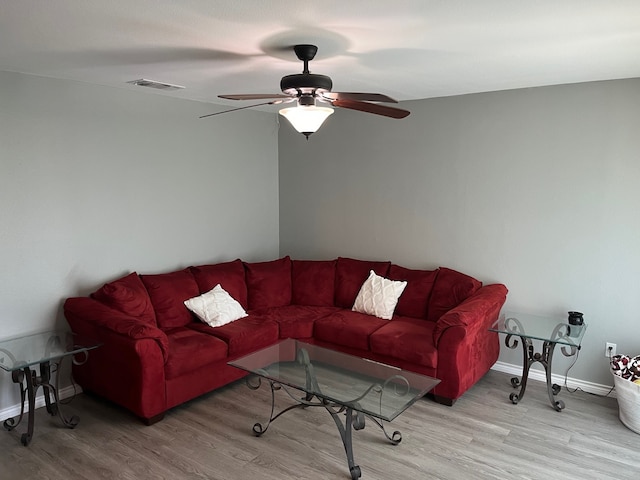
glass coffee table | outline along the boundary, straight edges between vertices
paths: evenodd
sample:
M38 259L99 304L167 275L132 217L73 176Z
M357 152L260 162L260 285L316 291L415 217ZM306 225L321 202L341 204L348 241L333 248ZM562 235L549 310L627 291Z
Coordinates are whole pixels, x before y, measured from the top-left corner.
M489 330L505 335L505 345L511 349L516 349L519 343L515 337L519 337L523 351L523 370L521 380L516 377L511 378L511 383L514 388L520 387L519 392L512 392L509 398L516 405L524 396L531 365L536 362L541 363L545 370L548 396L552 406L556 411L562 411L565 407L563 400L556 400L555 396L562 390L560 386L552 382L552 362L555 345L560 345L562 354L567 357L575 356L580 349L582 340L588 324L573 325L558 317L550 316L546 317L519 313L503 312ZM542 352L534 352L533 340L542 341Z
M85 362L89 351L101 345L96 342L81 344L76 343L73 334L65 331L52 331L14 338L0 341L0 368L12 374L12 381L20 385L21 403L21 409L19 417L6 419L3 424L4 428L10 431L16 428L22 421L25 411L25 400L28 404L28 423L27 432L21 435L21 443L27 447L33 436L36 395L37 389L42 385L44 392L44 398L47 411L52 416L58 415L63 424L69 428L75 428L79 421L78 417L74 416L66 418L59 409L59 400L57 387L60 363L66 357L72 357L73 363ZM52 370L55 365L56 379L55 386L50 383ZM35 370L35 366L39 366L39 373ZM84 356L77 358L80 354Z
M271 346L228 363L253 374L247 378L247 385L254 390L260 388L262 379L268 380L271 390L271 413L266 425L259 423L254 424L253 433L260 437L279 416L293 409L318 406L326 409L332 417L340 433L345 450L352 480L361 477L361 469L353 460L352 431L365 428L365 418L368 418L381 428L385 436L392 444L397 445L402 439L401 432L395 431L389 436L382 421L390 422L438 384L440 380L404 370L391 366L291 339L287 339ZM282 389L295 403L275 414L275 393ZM345 414L344 425L340 415Z

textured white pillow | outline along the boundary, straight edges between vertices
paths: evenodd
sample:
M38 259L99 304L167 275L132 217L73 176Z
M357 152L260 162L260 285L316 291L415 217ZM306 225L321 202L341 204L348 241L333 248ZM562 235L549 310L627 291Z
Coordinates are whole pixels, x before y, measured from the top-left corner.
M371 270L369 276L362 286L359 292L352 309L354 311L371 315L384 319L391 319L399 298L407 285L407 281L393 281L377 275Z
M202 321L213 327L221 326L247 316L247 314L240 304L227 292L218 284L211 290L197 297L189 299L184 302L187 308L191 311Z

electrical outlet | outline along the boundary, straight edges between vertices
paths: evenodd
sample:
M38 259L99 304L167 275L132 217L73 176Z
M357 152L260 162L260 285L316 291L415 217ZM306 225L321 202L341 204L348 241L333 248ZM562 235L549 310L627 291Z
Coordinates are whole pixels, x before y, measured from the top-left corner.
M616 347L617 347L615 343L611 343L607 342L605 348L605 357L609 358L615 355L616 355Z

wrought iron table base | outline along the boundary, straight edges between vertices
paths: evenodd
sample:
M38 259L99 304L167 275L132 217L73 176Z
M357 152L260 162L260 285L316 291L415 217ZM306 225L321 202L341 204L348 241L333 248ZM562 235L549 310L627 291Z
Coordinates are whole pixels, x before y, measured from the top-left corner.
M530 368L533 363L538 362L544 367L546 375L547 392L551 404L554 409L559 412L565 408L565 403L561 400L556 400L555 396L560 392L562 386L552 383L552 359L556 343L548 340L543 342L542 352L535 352L532 340L531 338L519 336L523 351L523 371L521 379L515 377L511 378L511 385L515 388L521 387L519 391L511 393L509 397L512 403L517 404L524 396L526 389ZM515 349L519 343L517 339L512 338L515 334L506 335L505 344L508 348ZM568 350L563 346L561 350L564 356L568 357L576 354L579 347L571 346Z
M76 427L79 421L78 416L73 416L66 418L59 409L59 399L57 390L54 386L50 384L51 374L51 363L48 361L39 364L40 375L38 376L36 371L27 366L20 370L14 370L12 373L12 381L20 385L21 399L21 410L18 418L10 418L4 421L3 425L6 430L11 431L17 427L21 422L24 416L25 410L25 399L28 403L28 421L27 432L22 434L21 438L21 442L24 446L28 445L33 437L34 428L35 400L36 394L38 387L42 386L44 391L44 395L47 412L52 416L58 416L65 426L72 429Z
M382 422L376 418L359 411L350 406L334 403L307 393L304 398L299 398L291 394L287 388L276 382L269 380L271 391L271 414L265 426L260 423L254 424L253 431L256 436L260 436L266 432L272 422L285 413L293 409L311 407L324 407L332 417L339 431L346 454L351 479L356 480L361 477L361 470L354 460L352 441L352 430L361 430L365 428L365 417L367 417L380 427L391 444L396 445L401 442L402 436L399 431L395 431L389 436ZM282 410L274 416L275 408L275 391L283 389L296 403ZM260 377L249 377L246 382L249 388L256 390L262 385ZM342 413L346 414L344 424L340 417ZM257 379L257 383L251 382Z

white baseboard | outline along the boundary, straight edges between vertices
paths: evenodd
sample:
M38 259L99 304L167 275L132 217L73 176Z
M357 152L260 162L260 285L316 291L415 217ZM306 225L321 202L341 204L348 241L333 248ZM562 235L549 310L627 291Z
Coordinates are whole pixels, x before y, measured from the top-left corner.
M613 385L608 385L598 384L570 377L566 378L566 386L571 389L579 388L586 392L608 397L616 398L616 392L612 389ZM497 362L491 369L500 372L520 377L522 373L522 366L503 362ZM0 421L20 415L20 403L0 410ZM75 388L71 385L64 388L59 391L59 398L62 400L73 396L82 392L81 386L76 385ZM546 382L546 377L543 371L532 368L529 372L529 380ZM561 375L552 374L552 381L558 385L565 386L565 377ZM42 393L36 397L36 409L45 406L45 401ZM24 408L29 408L26 404Z
M566 386L572 390L578 388L586 392L602 396L607 396L612 398L616 398L616 392L612 389L614 385L608 385L598 384L570 377L566 377ZM496 362L492 368L493 370L509 374L520 377L522 374L522 366L501 362ZM544 371L534 369L530 369L528 378L531 380L546 382L546 377ZM565 388L565 376L552 374L552 382Z
M20 414L21 405L19 403L12 406L0 410L0 420L3 421L6 419L15 417ZM59 390L58 394L60 401L82 392L82 388L78 385L75 386L71 385ZM36 403L35 405L36 409L45 406L45 401L43 393L39 388L40 394L36 396ZM28 410L28 405L25 401L25 415Z

